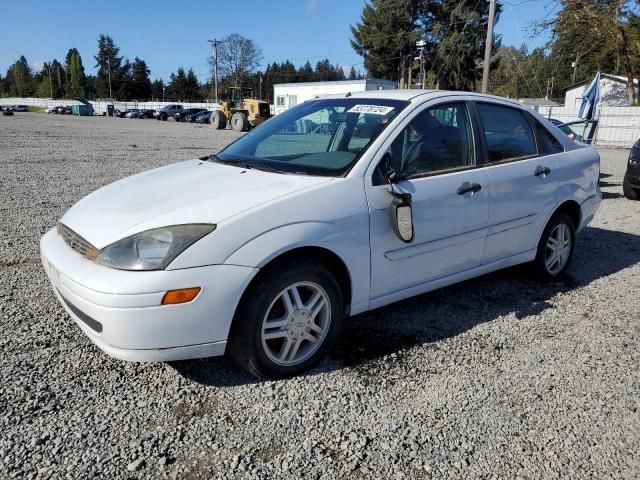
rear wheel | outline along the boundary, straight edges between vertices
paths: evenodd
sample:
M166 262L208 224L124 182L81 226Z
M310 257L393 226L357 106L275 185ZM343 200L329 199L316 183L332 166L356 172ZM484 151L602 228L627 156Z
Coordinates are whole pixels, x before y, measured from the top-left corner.
M542 279L552 281L561 278L571 263L575 242L575 228L571 219L566 213L559 213L554 216L546 226L539 242L536 258L533 265L537 275Z
M161 120L163 121L167 121L167 117L168 118L166 114L162 114L161 116Z
M640 189L636 189L632 187L627 178L625 178L623 182L623 191L624 195L627 199L634 200L639 200L640 198Z
M258 378L282 378L300 374L310 369L318 363L332 346L339 332L343 315L343 302L340 288L333 274L321 264L314 261L304 261L295 266L275 268L266 274L258 281L251 284L239 308L229 339L229 350L235 361L247 371Z
M210 118L210 122L213 128L217 130L224 129L226 128L226 118L224 114L219 110L214 110L216 111L213 111Z
M247 131L249 125L247 117L243 112L237 112L232 115L231 121L232 129L236 131Z

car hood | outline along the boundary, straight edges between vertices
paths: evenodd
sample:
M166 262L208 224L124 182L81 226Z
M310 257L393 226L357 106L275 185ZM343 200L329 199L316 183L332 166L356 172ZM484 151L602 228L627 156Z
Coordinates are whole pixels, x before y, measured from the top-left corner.
M179 224L198 223L218 224L233 216L257 206L328 181L331 178L299 175L288 175L241 168L200 160L191 160L141 173L110 184L86 196L65 213L60 221L99 249L128 236L153 228Z

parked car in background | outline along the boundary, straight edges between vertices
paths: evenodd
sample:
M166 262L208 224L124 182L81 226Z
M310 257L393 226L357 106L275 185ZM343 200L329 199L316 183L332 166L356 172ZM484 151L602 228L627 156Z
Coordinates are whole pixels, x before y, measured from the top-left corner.
M631 149L629 154L627 166L623 182L623 192L626 198L633 200L640 200L640 139L638 139Z
M193 123L195 122L197 117L206 113L208 111L203 109L191 114L185 116L183 120L184 122Z
M182 105L178 104L172 104L161 108L154 111L154 116L157 120L161 120L166 121L168 118L173 116L174 114L182 112L184 110Z
M178 122L184 121L185 117L188 115L190 115L205 112L206 110L207 109L199 108L186 108L188 109L183 109L182 111L174 113L172 117Z
M129 109L125 115L125 118L138 118L138 116L140 112L140 110L136 109L131 109L130 111Z
M602 198L599 188L600 158L594 147L570 141L541 116L508 99L464 92L380 90L310 100L281 113L216 154L155 169L103 187L75 204L40 241L42 263L59 301L88 337L111 356L134 361L166 361L230 353L243 368L260 378L279 378L300 374L318 363L338 338L343 318L513 265L529 263L544 280L560 280L571 263L577 234L593 219ZM326 121L332 122L329 136L294 126ZM367 126L354 137L355 125Z
M585 120L579 120L560 124L558 128L572 140L584 143L591 144L599 121L595 120L583 121Z
M12 106L12 111L17 112L27 112L29 111L29 107L26 105L17 105L13 107Z
M46 113L51 114L57 114L58 112L58 108L60 107L55 106L54 107L50 107L46 109Z
M210 111L206 111L203 113L198 114L195 118L195 123L210 123L210 120L212 112Z
M144 110L139 110L139 112L137 118L142 119L154 118L153 117L154 110L150 109L142 109Z
M72 110L70 106L61 106L57 107L57 113L60 114L71 114L72 112Z
M132 112L137 111L137 109L128 109L122 110L116 109L114 113L116 117L123 118L125 118L127 114L131 113Z

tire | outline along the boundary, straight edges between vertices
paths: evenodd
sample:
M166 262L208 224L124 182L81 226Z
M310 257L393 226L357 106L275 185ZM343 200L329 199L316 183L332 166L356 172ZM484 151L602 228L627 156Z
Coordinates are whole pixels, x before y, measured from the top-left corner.
M565 274L571 262L575 245L575 227L570 217L564 213L558 213L551 218L544 230L539 242L536 258L533 263L534 273L541 279L547 281L555 281L561 279ZM560 239L560 230L562 230L566 244L562 247L554 247L549 239L553 236L557 243ZM553 248L558 248L555 252Z
M249 125L247 117L243 112L237 112L232 115L231 122L232 129L239 132L242 131L247 131Z
M167 121L168 118L166 114L162 114L160 118L161 118L162 121Z
M632 187L631 186L627 178L625 178L623 182L623 192L625 197L630 200L640 200L640 190Z
M226 123L227 123L225 115L220 110L216 110L211 113L210 122L213 128L217 130L224 129L226 128Z
M299 375L317 365L332 347L340 331L344 310L341 290L334 276L328 269L318 262L308 260L288 265L282 264L267 271L256 281L249 286L238 308L229 337L229 351L234 360L249 373L261 379L276 379ZM275 325L273 317L284 323ZM290 299L287 309L285 297ZM297 301L293 289L298 292ZM310 306L314 298L316 303Z

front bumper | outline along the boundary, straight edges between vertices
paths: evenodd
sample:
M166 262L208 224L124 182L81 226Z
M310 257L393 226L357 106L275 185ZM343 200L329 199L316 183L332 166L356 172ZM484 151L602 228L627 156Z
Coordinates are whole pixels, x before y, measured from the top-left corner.
M636 175L630 174L626 174L624 180L630 185L634 188L640 188L640 174Z
M122 271L99 265L83 257L68 247L53 228L42 237L40 246L43 265L57 297L67 312L94 343L108 354L120 359L134 361L164 361L220 355L224 353L229 330L239 299L256 272L256 268L231 265L213 265L186 269L143 272ZM201 286L200 294L192 302L176 305L161 305L162 296L168 290Z

